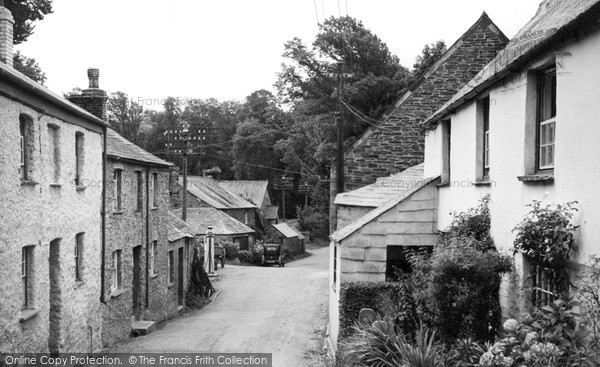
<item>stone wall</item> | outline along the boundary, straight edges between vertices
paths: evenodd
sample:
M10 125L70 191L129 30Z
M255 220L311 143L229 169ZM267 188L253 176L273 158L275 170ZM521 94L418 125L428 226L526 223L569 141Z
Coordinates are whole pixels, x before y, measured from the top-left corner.
M437 230L436 191L435 181L421 188L421 189L346 238L340 242L341 282L362 281L385 281L387 246L425 246L437 244L438 237Z
M0 96L0 187L0 215L2 226L0 233L0 273L2 280L0 287L1 298L0 307L0 350L7 352L49 352L49 338L58 352L81 352L100 351L101 345L100 278L96 272L100 269L101 229L101 189L91 187L92 181L102 177L102 139L101 128L75 117L68 122L41 113L15 101ZM19 122L21 113L27 116L33 136L29 144L30 181L22 182L19 175L20 155ZM29 274L28 310L22 311L22 287L21 270L22 248L27 246L30 253ZM82 179L85 184L80 187L74 186L75 168L75 139L77 132L84 135ZM76 235L83 233L83 272L81 281L76 281L74 252ZM54 243L52 260L54 266L50 266L50 242ZM52 142L51 135L56 136L56 147ZM51 294L54 312L50 312ZM49 284L52 269L54 282ZM49 128L54 128L56 134L50 133ZM31 104L38 103L32 98Z
M107 184L106 251L105 295L107 302L103 307L103 331L102 344L106 346L128 337L131 331L131 322L132 316L140 320L160 321L177 314L177 299L173 299L168 282L168 251L169 245L167 237L168 227L167 215L170 203L169 188L169 171L167 167L159 168L149 167L149 178L154 173L158 173L158 205L153 209L150 201L149 220L149 227L146 222L147 204L146 187L148 180L148 166L124 163L109 158L107 173L108 180ZM114 183L112 179L115 169L122 170L122 210L116 211L113 206L113 191ZM122 287L116 290L113 286L113 270L112 257L115 250L121 250ZM155 260L156 275L146 271L147 243L157 241L158 256ZM136 172L141 172L143 179L143 197L141 210L137 210L137 179ZM134 249L140 245L140 272L133 272ZM138 312L134 314L134 275L136 279L139 273L139 297L136 303Z
M349 191L375 182L376 178L391 175L423 162L424 158L424 135L420 123L438 109L479 72L504 46L508 40L495 26L485 13L472 28L454 45L450 48L437 67L435 66L402 97L391 110L381 120L377 127L371 127L345 152L345 190Z

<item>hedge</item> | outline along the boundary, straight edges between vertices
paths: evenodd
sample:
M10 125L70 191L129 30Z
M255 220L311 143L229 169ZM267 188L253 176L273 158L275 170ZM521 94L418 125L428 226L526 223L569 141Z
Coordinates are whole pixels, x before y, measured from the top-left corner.
M358 320L360 310L364 308L369 308L383 316L393 316L398 318L402 322L408 321L412 324L416 318L414 304L409 283L403 281L401 282L356 282L344 283L341 285L340 300L340 334L342 337L347 336L351 333L352 327Z

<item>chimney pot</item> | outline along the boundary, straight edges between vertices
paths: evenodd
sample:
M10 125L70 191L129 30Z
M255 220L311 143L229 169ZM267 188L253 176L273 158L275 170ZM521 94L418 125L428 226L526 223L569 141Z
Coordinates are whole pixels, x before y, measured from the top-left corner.
M99 69L95 68L90 68L88 69L89 87L91 89L98 89L99 87L99 73L100 75Z
M3 0L0 6L0 61L12 68L13 66L13 41L14 19L11 13L7 8L3 6Z

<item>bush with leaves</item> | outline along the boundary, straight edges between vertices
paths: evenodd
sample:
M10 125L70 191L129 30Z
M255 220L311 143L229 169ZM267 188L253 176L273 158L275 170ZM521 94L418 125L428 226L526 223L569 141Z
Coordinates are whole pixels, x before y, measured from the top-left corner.
M577 284L577 297L581 302L582 314L589 332L589 339L591 348L600 351L600 256L591 255L589 262L589 267L579 277ZM599 351L598 357L600 357ZM600 365L600 360L598 364Z
M566 291L566 284L568 284L568 276L567 271L570 252L577 248L574 238L574 232L578 227L571 224L574 214L578 210L574 207L578 202L570 202L563 204L541 206L541 201L534 200L529 206L531 210L522 221L512 230L516 234L513 251L515 254L521 252L534 265L548 269L547 273L549 282L559 287L559 293Z
M240 250L238 254L238 258L242 263L251 264L253 263L253 257L251 252L246 250Z
M350 335L357 321L361 309L366 308L372 309L382 317L387 317L394 321L397 326L408 332L414 331L416 324L416 311L412 294L412 288L408 282L405 281L401 282L350 282L342 284L340 294L340 335L345 336Z
M489 197L485 196L477 207L462 213L454 213L454 218L450 227L442 236L440 243L430 256L424 254L412 256L414 296L419 316L425 321L438 328L442 336L450 342L458 339L465 332L479 340L493 340L499 328L501 320L501 310L499 302L499 289L502 275L511 271L513 267L512 259L508 256L498 253L489 234L490 220L488 205Z
M327 212L320 211L317 207L307 206L301 211L300 211L298 216L302 231L308 231L312 233L312 235L318 238L327 239L329 235L329 220Z
M238 258L239 249L239 245L232 243L234 242L226 241L220 241L218 242L225 250L225 256L227 260L233 260Z

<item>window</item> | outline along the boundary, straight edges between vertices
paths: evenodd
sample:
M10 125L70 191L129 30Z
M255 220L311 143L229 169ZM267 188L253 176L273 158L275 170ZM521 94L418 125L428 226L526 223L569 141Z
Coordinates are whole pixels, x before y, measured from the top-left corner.
M60 137L59 135L60 131L58 126L48 124L48 144L49 154L48 158L50 164L52 168L52 176L55 183L58 183L60 180Z
M31 309L33 301L32 293L33 275L33 246L27 246L22 248L21 274L22 286L22 294L21 298L22 302L22 309Z
M82 179L84 163L84 134L80 132L77 132L75 138L75 186L82 186Z
M20 138L20 167L19 171L21 180L26 181L32 181L32 163L35 142L34 135L33 122L32 118L22 113L19 118Z
M557 81L555 68L550 68L540 72L538 78L538 84L537 88L538 92L537 111L537 144L538 148L537 155L538 170L554 169L555 135L556 113L556 91Z
M564 291L568 290L568 284L559 284L552 280L552 270L541 267L542 266L531 265L532 283L532 289L531 300L533 305L539 307L547 305L561 296Z
M113 252L112 265L112 283L111 288L114 290L118 289L122 289L122 259L121 261L122 254L122 250L117 250Z
M153 172L152 177L150 191L152 203L151 203L153 208L156 208L158 203L158 190L159 192L158 185L158 174Z
M83 281L83 264L84 236L83 232L76 235L74 251L75 268L75 280L80 282Z
M490 97L488 96L480 101L481 115L481 122L482 126L481 133L481 165L482 173L481 178L484 179L489 178L490 166L490 148L489 131L490 109Z
M235 237L233 240L234 244L236 244L238 245L240 250L249 250L249 240L248 236L243 236L245 237Z
M138 171L136 171L136 194L137 200L136 211L141 211L143 208L143 197L144 199L143 190L143 177L142 172Z
M113 175L113 212L122 212L122 185L123 187L122 175L123 171L120 169L115 169Z
M152 275L158 274L157 273L155 265L156 259L158 256L157 240L150 243L149 255L149 259L150 273Z
M442 163L443 167L442 172L442 183L449 183L451 174L451 120L447 120L442 122Z
M170 250L168 254L168 283L173 285L175 277L174 276L174 251Z

